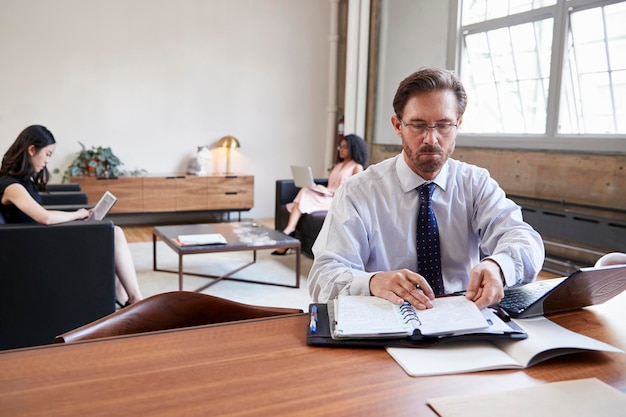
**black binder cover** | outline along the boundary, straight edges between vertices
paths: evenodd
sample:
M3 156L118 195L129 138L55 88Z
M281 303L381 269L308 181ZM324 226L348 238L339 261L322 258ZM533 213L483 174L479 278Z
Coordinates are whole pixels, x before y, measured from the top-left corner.
M313 334L309 325L307 329L307 344L312 346L331 347L368 348L403 347L422 348L436 345L442 343L456 341L506 339L524 339L528 337L527 333L515 323L512 321L506 322L511 328L511 333L502 333L494 334L477 332L459 335L425 336L415 332L412 336L400 338L377 338L343 339L333 339L331 335L331 331L328 313L328 308L326 304L309 304L309 316L311 320L311 310L314 305L317 309L317 319L315 332Z

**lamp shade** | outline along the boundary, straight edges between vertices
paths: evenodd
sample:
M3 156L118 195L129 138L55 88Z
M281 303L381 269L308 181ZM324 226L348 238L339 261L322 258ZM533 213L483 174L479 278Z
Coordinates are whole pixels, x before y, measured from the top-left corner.
M238 140L233 136L225 136L220 139L218 143L218 147L227 148L239 148L240 144Z
M231 169L230 158L230 150L233 148L239 148L240 144L238 140L233 136L225 136L220 139L218 143L218 147L222 148L226 148L226 174L228 175L232 173Z

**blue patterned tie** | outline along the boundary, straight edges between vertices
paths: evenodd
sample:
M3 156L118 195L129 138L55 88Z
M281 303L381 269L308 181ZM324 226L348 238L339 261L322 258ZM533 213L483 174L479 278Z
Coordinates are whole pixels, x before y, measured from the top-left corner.
M417 221L417 231L416 235L418 264L418 273L426 279L436 295L444 294L444 288L441 269L440 242L437 221L432 208L431 197L436 185L433 183L426 183L417 188L420 195L421 201L420 209Z

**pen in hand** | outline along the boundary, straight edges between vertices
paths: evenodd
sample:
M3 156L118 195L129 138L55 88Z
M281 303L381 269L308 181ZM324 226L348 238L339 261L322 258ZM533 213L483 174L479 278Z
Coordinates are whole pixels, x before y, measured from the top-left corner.
M316 332L318 316L317 315L317 306L312 306L311 310L310 321L310 330L311 334Z

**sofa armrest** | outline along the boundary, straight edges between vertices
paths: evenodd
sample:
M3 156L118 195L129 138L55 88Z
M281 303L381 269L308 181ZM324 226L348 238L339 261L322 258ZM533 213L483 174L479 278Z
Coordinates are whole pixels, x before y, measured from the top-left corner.
M288 217L288 213L284 207L293 201L297 194L300 188L295 186L293 179L283 179L279 180L276 180L275 199L275 230L282 230L287 223ZM313 179L318 184L327 186L328 180L324 178Z
M44 192L40 193L42 200L42 206L60 206L79 205L86 206L88 203L88 197L86 193L82 192L72 192L61 191L57 192Z
M50 183L46 185L46 192L82 192L81 184L77 183Z
M0 293L4 296L0 305L0 349L8 349L52 343L55 336L98 319L115 311L114 230L111 221L77 222L46 226L35 224L8 224L0 226L0 270L2 274L0 281Z

